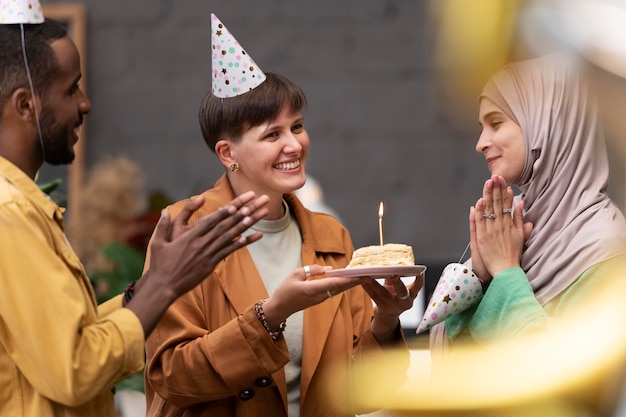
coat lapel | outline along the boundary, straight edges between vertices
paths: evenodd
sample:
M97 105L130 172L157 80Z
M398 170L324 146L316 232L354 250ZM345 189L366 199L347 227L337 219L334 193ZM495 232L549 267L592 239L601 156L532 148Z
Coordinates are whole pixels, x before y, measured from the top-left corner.
M222 262L216 270L220 284L226 297L239 315L257 301L269 296L260 276L247 249L242 247ZM305 310L303 334L307 337L306 344L303 340L301 387L301 395L303 400L320 361L336 315L344 295L340 294ZM329 254L344 259L349 258L343 243L335 234L329 233L323 221L313 223L309 212L293 194L286 194L285 198L295 215L302 234L302 265L319 264L328 264ZM286 401L286 385L283 371L278 375L274 375L284 401ZM226 194L232 193L230 187L226 187L223 177L216 185L227 189ZM346 265L331 265L337 269ZM229 195L223 195L225 199Z
M304 312L301 388L301 402L305 398L309 386L318 366L332 327L334 318L336 316L344 294L338 295L308 308ZM298 199L288 193L285 197L295 214L301 230L303 240L302 249L302 265L320 264L324 265L329 263L324 259L327 254L346 254L342 243L333 235L328 234L322 222L312 223L310 215ZM335 267L342 267L345 265L331 265Z
M301 385L301 394L302 400L306 397L306 393L319 364L324 348L328 339L333 320L337 313L343 294L338 295L319 304L306 309L304 313L303 347Z
M244 247L234 252L219 264L215 271L218 277L221 286L225 295L237 313L240 314L256 302L269 296L247 248ZM224 174L215 184L214 188L205 193L206 202L205 206L209 208L202 215L213 212L217 206L218 207L230 201L234 198L234 194L226 176Z
M268 293L248 251L247 248L241 248L235 252L222 263L222 270L229 273L218 273L219 281L225 295L237 313L241 314L253 304L262 299L268 298Z

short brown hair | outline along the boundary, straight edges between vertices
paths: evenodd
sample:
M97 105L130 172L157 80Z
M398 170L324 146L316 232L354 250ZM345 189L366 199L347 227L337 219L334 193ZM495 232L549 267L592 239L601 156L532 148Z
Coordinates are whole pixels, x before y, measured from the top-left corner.
M267 72L265 81L255 88L241 95L224 99L214 96L210 88L205 93L202 99L199 111L199 121L204 140L214 153L216 143L225 136L235 140L241 137L245 130L276 118L286 104L293 111L300 111L306 107L306 98L302 89L297 85L285 77L278 74Z

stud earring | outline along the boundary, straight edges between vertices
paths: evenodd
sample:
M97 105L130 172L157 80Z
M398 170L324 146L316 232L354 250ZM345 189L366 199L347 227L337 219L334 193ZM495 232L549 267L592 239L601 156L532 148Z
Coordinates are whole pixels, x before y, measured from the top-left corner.
M230 168L229 166L231 172L237 172L239 169L238 163L234 162L230 164Z

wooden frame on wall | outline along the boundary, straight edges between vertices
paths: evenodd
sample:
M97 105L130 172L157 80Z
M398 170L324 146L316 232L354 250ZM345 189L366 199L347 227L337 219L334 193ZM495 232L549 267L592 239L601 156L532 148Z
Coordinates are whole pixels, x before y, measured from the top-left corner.
M63 22L67 25L69 35L75 44L80 54L82 75L79 84L82 90L86 92L86 70L87 66L86 61L87 56L86 39L86 10L84 5L73 3L59 3L53 4L42 5L43 13L45 17L57 20ZM86 133L85 122L79 131L79 141L74 145L75 157L73 163L68 166L63 180L65 183L65 190L67 197L68 221L74 227L80 223L80 193L84 182Z

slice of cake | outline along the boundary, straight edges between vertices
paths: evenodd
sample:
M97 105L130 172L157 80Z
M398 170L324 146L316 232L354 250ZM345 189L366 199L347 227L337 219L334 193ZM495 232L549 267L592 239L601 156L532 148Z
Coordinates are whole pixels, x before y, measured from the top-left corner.
M376 245L359 248L354 251L352 259L347 268L369 266L409 266L415 264L412 247L404 244L389 243L382 246Z

